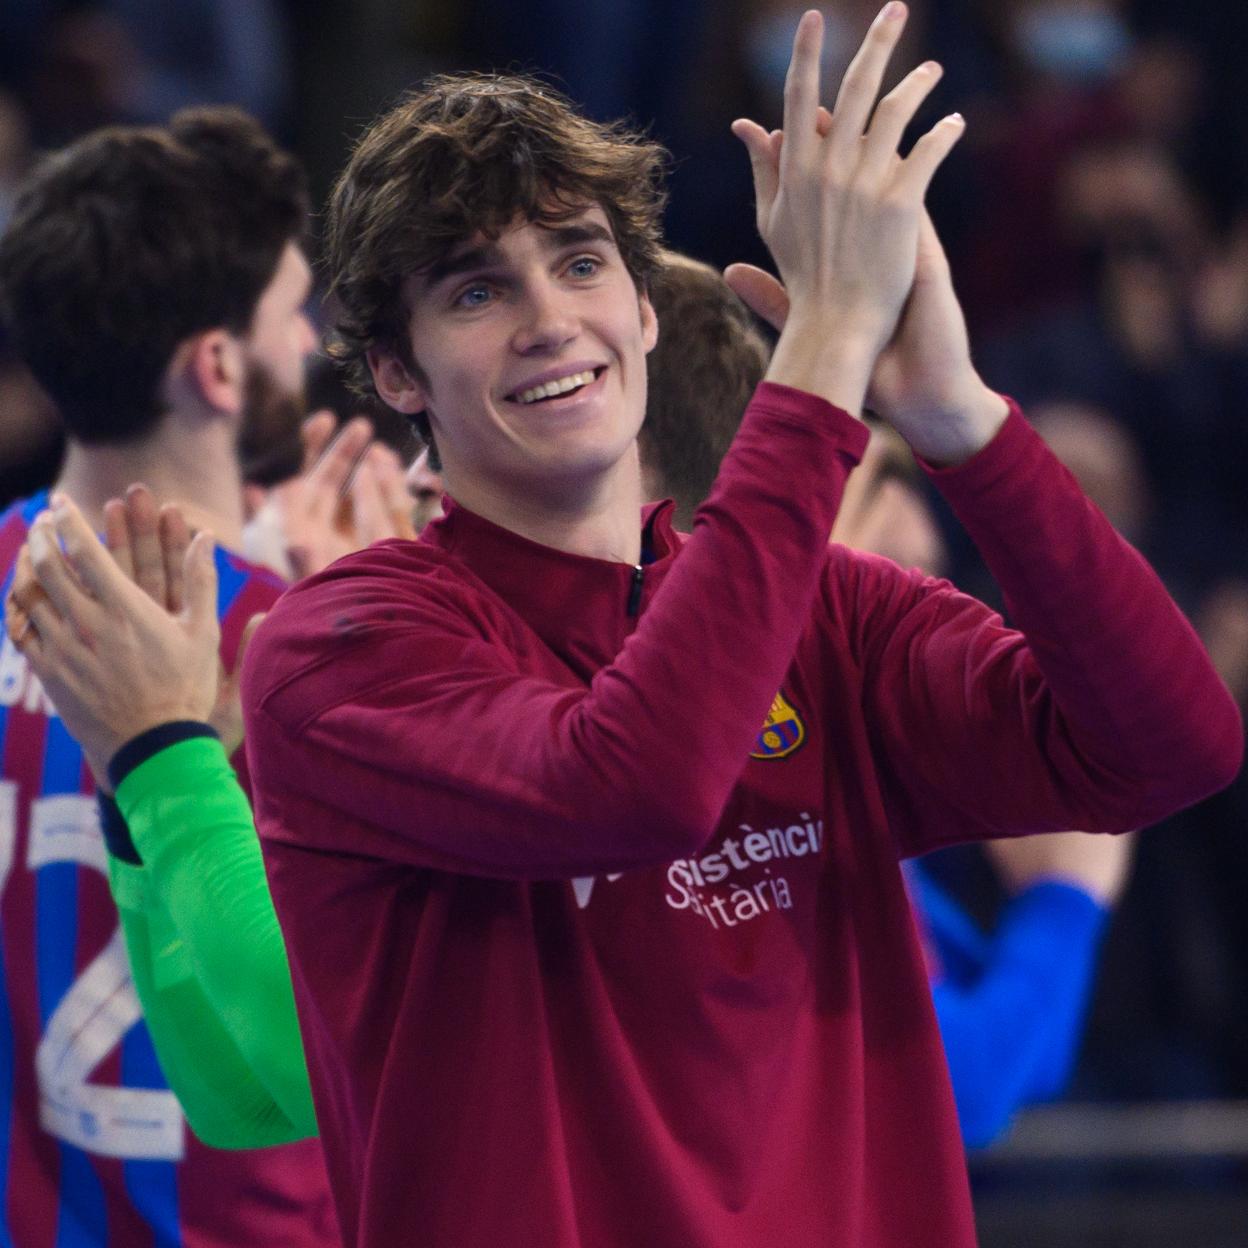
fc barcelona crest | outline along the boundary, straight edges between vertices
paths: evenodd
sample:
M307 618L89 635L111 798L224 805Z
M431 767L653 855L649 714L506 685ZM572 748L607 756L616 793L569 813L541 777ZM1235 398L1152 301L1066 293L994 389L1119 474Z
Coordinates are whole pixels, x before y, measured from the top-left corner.
M770 760L784 758L796 751L804 742L806 735L804 723L793 705L787 701L782 692L777 692L750 757L758 759Z

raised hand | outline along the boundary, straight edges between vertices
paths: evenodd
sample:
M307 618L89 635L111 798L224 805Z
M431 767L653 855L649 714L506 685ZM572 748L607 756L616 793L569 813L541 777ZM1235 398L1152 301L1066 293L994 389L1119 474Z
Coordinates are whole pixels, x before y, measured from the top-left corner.
M961 463L987 444L1003 422L1008 410L1003 400L982 382L972 364L964 317L953 286L949 264L929 216L924 212L921 222L914 283L893 338L879 356L867 392L867 407L898 430L916 452L936 465ZM783 285L772 275L752 265L733 264L725 272L726 283L760 317L780 330L788 319L790 299Z
M163 550L146 539L125 542L132 570L137 577L141 563L147 583L143 588L109 554L71 501L60 496L33 523L5 607L10 636L42 683L70 733L79 741L99 782L104 782L109 761L123 744L148 729L175 720L208 720L216 705L219 681L219 629L216 612L216 576L211 535L203 531L186 543L176 583L179 611L170 613L167 575L157 584L156 568L166 565ZM151 521L160 528L149 493L131 490L139 529ZM110 541L118 541L129 520L129 505L111 506ZM171 557L186 530L172 519L165 524L173 539Z
M343 556L386 537L415 538L410 501L403 484L401 463L391 449L372 441L373 427L366 417L353 417L335 436L333 415L324 411L310 418L304 428L305 462L301 475L272 488L254 509L246 541L248 555L274 564L296 579L313 574Z
M876 106L883 77L908 15L905 5L895 0L880 12L847 71L831 114L819 108L822 17L811 10L800 21L786 85L783 135L773 135L752 121L738 120L732 128L749 150L754 175L759 231L773 255L790 299L789 313L768 377L824 396L853 412L859 412L876 360L893 333L913 283L924 194L933 174L964 130L960 116L946 117L921 138L903 161L897 150L906 127L940 76L940 67L930 61L916 68Z

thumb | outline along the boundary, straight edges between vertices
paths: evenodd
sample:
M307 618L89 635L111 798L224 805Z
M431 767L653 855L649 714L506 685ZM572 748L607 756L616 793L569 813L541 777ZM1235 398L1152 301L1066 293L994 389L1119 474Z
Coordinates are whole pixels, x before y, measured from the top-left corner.
M948 275L950 266L943 246L929 212L925 208L920 221L916 267L916 276L931 279Z
M259 613L250 617L242 632L236 653L234 669L230 677L232 681L236 682L240 679L243 660L255 632L266 617L265 613Z
M778 188L779 171L777 150L768 131L756 123L747 119L739 119L732 124L732 133L746 146L752 169L758 219L760 226L769 213Z
M776 277L753 265L741 263L729 265L724 272L724 280L730 288L754 313L778 331L783 330L789 310L789 299L784 287Z
M200 530L195 536L187 550L184 562L185 602L185 613L193 631L215 625L217 614L217 574L214 555L215 540L212 534L206 530Z

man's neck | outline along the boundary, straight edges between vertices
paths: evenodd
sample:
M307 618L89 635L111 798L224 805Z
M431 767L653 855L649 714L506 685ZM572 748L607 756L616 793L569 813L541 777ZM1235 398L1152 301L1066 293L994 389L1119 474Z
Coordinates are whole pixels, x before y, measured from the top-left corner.
M132 483L143 483L150 488L158 504L177 503L192 530L209 529L223 547L240 550L244 520L241 476L230 430L222 421L206 425L182 420L171 413L152 436L124 445L90 446L71 440L55 488L72 498L99 532L103 529L103 506L110 498L121 497Z
M642 493L635 446L611 471L589 483L578 486L561 483L544 492L539 488L503 486L476 478L458 483L453 470L445 475L448 492L462 506L496 524L533 541L565 552L609 561L636 564L641 560L640 514Z

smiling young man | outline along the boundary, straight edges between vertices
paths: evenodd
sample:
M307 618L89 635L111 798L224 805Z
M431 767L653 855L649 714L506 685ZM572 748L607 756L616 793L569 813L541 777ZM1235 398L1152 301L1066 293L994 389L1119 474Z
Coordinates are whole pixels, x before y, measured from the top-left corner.
M645 292L658 255L659 151L632 135L588 123L542 85L516 78L440 78L381 119L362 137L335 193L328 220L342 359L433 439L452 504L418 542L380 544L293 588L262 625L244 668L244 698L260 835L291 964L319 1123L346 1244L574 1248L972 1244L974 1235L956 1117L898 859L956 839L1075 826L1123 831L1225 783L1238 765L1243 736L1234 706L1156 578L1091 508L1013 408L975 375L944 257L922 211L926 186L963 127L946 117L899 159L903 131L940 72L921 65L875 106L906 7L892 2L877 17L829 115L819 110L820 17L807 13L796 37L782 135L737 122L754 166L759 226L787 288L788 318L767 372L688 540L675 536L665 508L643 510L636 438L646 405L645 355L660 330ZM846 478L868 440L858 414L870 384L874 402L923 458L998 572L1023 632L944 585L826 543Z

